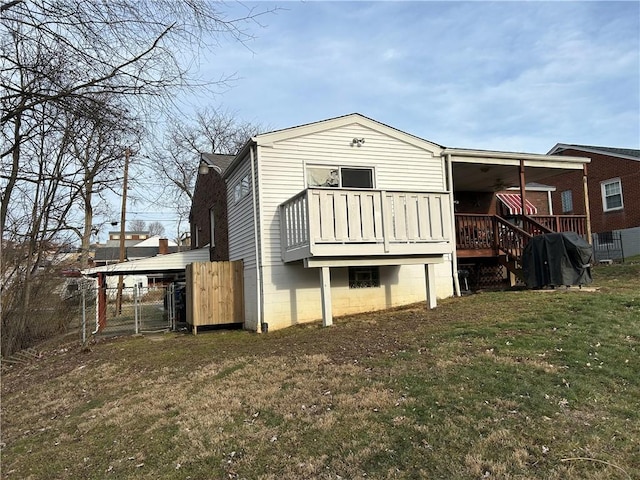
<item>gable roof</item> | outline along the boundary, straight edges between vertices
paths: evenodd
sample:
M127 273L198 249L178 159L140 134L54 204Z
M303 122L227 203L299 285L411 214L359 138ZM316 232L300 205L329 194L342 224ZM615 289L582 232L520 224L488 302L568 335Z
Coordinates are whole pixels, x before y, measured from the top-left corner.
M201 160L205 162L209 166L218 169L220 173L224 173L224 172L229 166L232 162L236 155L232 155L213 153L201 153Z
M275 142L281 141L349 125L358 124L379 132L396 138L399 140L423 149L431 151L438 151L444 149L445 147L377 121L358 113L353 113L341 116L310 123L259 134L248 140L225 171L225 175L231 172L248 154L250 148L254 145L270 145Z
M566 150L576 150L593 154L601 154L613 156L625 159L640 161L640 150L623 148L610 147L583 145L558 143L550 150L548 154L556 154Z
M267 143L285 139L293 138L346 125L355 124L360 124L368 127L403 139L409 143L417 142L423 144L428 144L439 149L445 148L443 146L408 133L358 113L353 113L319 121L260 134L253 137L260 143Z
M154 235L136 244L135 247L139 248L140 247L159 247L159 239L167 237L162 237L159 235ZM169 247L174 246L179 246L173 241L167 238L167 244Z

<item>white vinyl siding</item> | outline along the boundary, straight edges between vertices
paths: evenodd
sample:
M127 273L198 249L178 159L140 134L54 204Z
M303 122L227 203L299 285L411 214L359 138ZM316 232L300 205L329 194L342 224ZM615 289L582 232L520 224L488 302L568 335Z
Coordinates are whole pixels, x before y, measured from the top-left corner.
M271 329L283 328L298 323L316 320L321 317L319 268L303 268L302 263L284 264L281 257L279 211L281 204L307 188L306 165L371 169L374 189L391 190L445 192L444 165L440 147L391 129L351 124L295 137L266 135L257 137L255 172L257 186L258 236L261 245L255 246L253 214L253 182L249 195L235 203L234 189L251 170L249 155L227 176L228 194L229 250L231 260L243 259L245 275L245 328L258 331L258 299L261 295L263 317ZM425 300L425 265L380 266L380 288L349 288L348 268L331 268L333 315L338 315L382 309ZM451 268L450 260L436 266L437 296L443 298L452 295ZM353 138L363 138L367 141L359 147L351 145ZM260 259L259 271L256 260L257 250ZM262 285L257 285L258 270Z
M432 152L379 131L355 124L280 141L268 146L259 146L258 151L263 215L262 224L264 230L264 265L281 265L280 231L278 206L307 187L306 165L321 165L354 168L370 168L374 170L375 189L421 191L442 191L446 188L443 176L443 161L435 145ZM365 138L366 143L358 148L351 145L353 138ZM425 146L432 146L425 141Z
M240 201L236 203L234 197L234 188L230 188L227 193L228 209L228 224L229 258L231 261L238 260L243 260L245 270L248 268L255 268L256 262L256 256L254 222L252 194L250 184L248 194ZM228 185L240 185L244 178L250 178L251 167L249 157L246 157L235 170L228 180Z
M444 166L439 147L424 142L424 149L389 134L360 125L350 125L257 146L257 150L263 248L262 274L264 304L263 309L264 320L274 329L319 319L321 315L319 272L318 268L305 268L300 264L283 264L281 256L279 205L307 188L307 166L321 166L371 169L374 189L443 192L445 188ZM393 267L380 267L380 288L349 288L348 268L331 268L332 307L334 316L381 309L425 300L425 267L421 265L404 265ZM437 295L442 298L452 295L450 261L437 265ZM353 138L365 138L366 142L359 147L351 145Z

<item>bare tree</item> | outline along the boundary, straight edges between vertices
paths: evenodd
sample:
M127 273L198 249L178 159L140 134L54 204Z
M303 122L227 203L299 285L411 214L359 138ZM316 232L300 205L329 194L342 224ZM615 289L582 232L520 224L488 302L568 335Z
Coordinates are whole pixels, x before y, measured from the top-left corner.
M140 219L136 219L128 222L128 228L132 231L140 232L149 230L148 229L145 221Z
M31 111L29 118L33 123L27 129L29 133L21 143L22 155L29 159L14 177L14 200L9 211L3 232L3 242L13 247L7 252L3 249L2 270L3 288L2 292L3 314L2 342L3 352L9 352L25 346L26 337L35 319L39 319L39 313L47 315L47 310L34 309L32 303L38 297L39 287L43 285L42 278L51 276L49 270L55 263L58 247L67 242L72 234L64 227L73 214L74 206L78 203L80 192L69 180L75 173L77 169L70 154L72 150L71 132L66 114L43 104ZM12 314L7 316L6 311Z
M2 49L0 77L0 98L3 128L13 128L14 132L0 153L3 163L4 188L0 213L0 227L3 231L20 162L21 142L25 135L23 122L38 105L56 105L60 109L73 110L78 99L100 105L107 94L128 99L132 109L144 110L143 98L156 104L169 105L177 88L193 88L227 84L231 77L224 77L208 82L199 81L190 75L189 66L195 63L184 57L191 51L194 59L203 47L213 47L220 36L230 36L243 43L252 37L243 29L251 21L255 22L265 11L248 10L239 18L228 18L216 2L193 0L178 2L171 0L112 0L105 2L90 0L24 0L4 3L0 20L0 44ZM10 158L10 168L5 167L5 157Z
M82 214L83 226L74 225L74 219L64 223L81 238L81 249L80 266L84 269L87 265L91 236L100 230L93 222L95 207L99 208L106 203L105 193L119 188L122 180L122 173L125 150L122 143L137 143L140 135L141 128L137 120L130 115L126 108L118 104L118 97L106 96L100 104L96 100L79 105L72 114L69 127L72 131L70 135L72 146L72 154L78 170L73 176L68 176L67 180L79 190L80 204L83 208Z
M64 57L52 59L51 72L60 71L62 75L55 75L55 88L40 89L37 84L25 84L16 81L12 74L30 66L23 58L12 56L5 57L3 85L6 89L1 98L7 105L1 119L5 122L41 103L64 103L69 99L80 97L89 98L106 92L121 95L165 95L177 87L203 85L190 76L188 52L193 52L193 60L199 53L200 49L214 47L220 36L231 36L242 43L252 38L245 28L248 22L255 22L268 11L248 9L238 18L229 17L220 8L222 4L204 0L191 0L179 2L171 0L110 0L106 3L92 0L23 0L3 4L1 22L4 30L3 43L13 40L24 44L25 48L64 51ZM223 77L213 83L226 83L230 77ZM38 67L33 73L44 74Z
M265 12L248 10L238 19L227 17L219 8L221 4L204 0L113 0L98 2L91 0L12 0L0 5L0 104L2 108L0 128L2 139L0 143L0 229L3 245L2 280L2 337L3 355L28 345L30 324L42 321L32 304L42 275L59 245L81 238L85 251L92 231L93 208L101 195L120 180L119 166L123 151L140 132L131 133L128 124L149 111L170 107L176 90L226 85L231 77L222 77L210 82L197 81L190 72L191 59L185 57L187 51L195 58L203 47L214 47L219 36L229 36L243 43L251 38L242 28ZM11 261L5 261L5 251L11 253Z
M153 236L157 236L164 237L165 235L165 229L164 225L160 222L156 221L152 222L150 222L147 227L150 235Z
M239 120L235 115L225 110L208 107L196 112L194 118L181 121L175 120L171 122L167 130L162 145L154 149L152 168L156 171L160 183L165 185L165 198L171 198L171 203L165 203L165 207L175 209L181 222L187 220L193 195L201 153L213 153L235 155L250 137L266 130L265 126Z

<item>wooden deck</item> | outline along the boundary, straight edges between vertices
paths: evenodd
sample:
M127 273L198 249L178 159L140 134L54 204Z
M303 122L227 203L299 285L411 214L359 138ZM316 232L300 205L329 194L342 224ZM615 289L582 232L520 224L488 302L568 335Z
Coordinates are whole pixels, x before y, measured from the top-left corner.
M446 192L391 191L367 189L344 189L308 188L280 205L280 216L282 259L287 262L314 257L416 256L423 255L440 255L451 253L453 237L450 222L450 194Z
M496 215L471 214L456 214L456 253L459 258L481 257L497 257L502 254L508 254L519 258L529 238L536 235L555 232L575 232L586 239L586 216L582 215L571 216L567 215L554 216L550 215L542 216L517 216L509 221Z

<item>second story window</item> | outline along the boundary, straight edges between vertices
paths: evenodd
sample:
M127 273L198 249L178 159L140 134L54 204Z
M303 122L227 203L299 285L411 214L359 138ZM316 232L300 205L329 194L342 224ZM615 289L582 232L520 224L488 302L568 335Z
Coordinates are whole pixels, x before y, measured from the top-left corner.
M246 174L234 187L234 203L237 203L249 194L250 190L250 175Z
M603 205L603 211L621 210L623 207L622 186L619 178L603 181L601 184L601 189Z
M372 168L359 168L332 166L307 166L306 171L306 179L308 187L345 188L374 188L374 177Z

